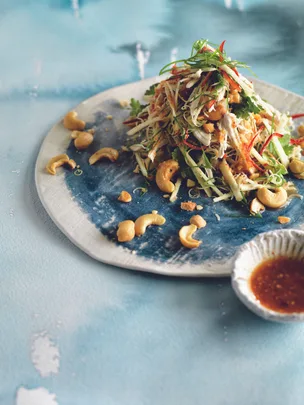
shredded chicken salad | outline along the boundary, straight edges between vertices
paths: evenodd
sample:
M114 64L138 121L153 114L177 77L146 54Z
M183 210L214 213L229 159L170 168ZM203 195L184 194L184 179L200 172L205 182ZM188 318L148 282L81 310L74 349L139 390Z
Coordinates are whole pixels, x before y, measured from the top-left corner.
M166 178L172 181L173 187L170 191L170 200L175 201L179 188L190 181L194 186L195 192L203 192L215 202L233 200L247 204L254 198L259 189L268 190L275 195L282 188L289 194L296 193L292 183L285 178L292 161L300 161L304 140L292 138L293 123L292 116L280 112L256 94L252 83L239 72L238 68L247 68L246 64L230 59L224 51L224 42L218 47L205 40L198 40L193 45L190 57L166 65L160 73L170 73L169 77L150 87L145 93L146 105L132 99L130 117L123 123L129 127L126 147L134 153L138 172L148 180L155 179L160 189L164 190L157 180L157 170L167 164ZM304 173L293 173L299 178L304 178ZM257 194L261 203L268 204Z

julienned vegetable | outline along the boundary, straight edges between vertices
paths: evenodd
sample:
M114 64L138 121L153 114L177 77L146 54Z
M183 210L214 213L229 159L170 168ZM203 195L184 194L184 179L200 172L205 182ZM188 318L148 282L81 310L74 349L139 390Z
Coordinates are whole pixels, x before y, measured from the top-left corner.
M284 178L291 159L301 158L301 147L304 141L290 138L293 127L292 118L300 118L302 114L291 116L281 113L255 93L253 84L239 72L237 68L247 68L245 64L228 58L224 50L225 41L218 47L211 45L206 39L194 42L190 57L166 65L160 73L171 73L169 77L150 87L145 94L148 104L144 105L133 99L131 115L124 123L130 128L128 132L128 146L134 153L139 169L144 177L152 180L159 164L170 159L177 160L179 168L178 186L173 190L176 196L182 178L194 180L199 188L216 202L234 199L247 203L249 194L261 188L274 189L281 187L287 188L292 184Z

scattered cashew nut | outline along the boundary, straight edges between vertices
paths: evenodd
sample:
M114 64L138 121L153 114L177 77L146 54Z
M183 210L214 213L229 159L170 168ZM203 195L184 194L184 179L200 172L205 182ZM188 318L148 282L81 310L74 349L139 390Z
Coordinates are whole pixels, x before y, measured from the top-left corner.
M190 224L190 225L182 227L179 232L179 238L182 245L187 248L191 249L199 247L201 243L201 241L192 238L192 235L196 232L197 228L197 226L193 224Z
M196 225L198 229L203 228L207 225L207 223L205 219L199 215L193 215L190 220L190 224Z
M58 155L50 159L46 166L46 168L47 172L53 175L56 175L56 169L61 166L66 164L70 166L71 169L74 169L76 167L76 163L74 160L70 159L68 155L66 154L60 154L62 155Z
M292 159L290 163L289 164L289 168L294 175L298 178L303 178L304 172L304 161L303 161L299 159Z
M285 205L287 201L288 196L286 191L285 189L281 187L274 190L274 192L273 192L268 189L264 187L257 190L257 197L261 203L270 208L279 208Z
M111 162L115 162L118 158L119 157L119 153L116 149L108 147L106 147L100 149L92 155L89 159L90 166L96 163L98 161L102 159L107 159L111 161Z
M171 181L172 176L178 171L179 167L179 166L178 162L172 159L163 162L158 166L156 176L156 183L160 190L166 193L172 193L174 189L174 185Z
M147 227L151 225L159 225L159 226L163 225L166 221L166 219L162 216L158 214L152 213L150 214L146 214L139 217L135 222L135 232L136 236L140 236L144 234L146 230Z
M265 211L265 206L256 198L255 198L251 201L250 206L250 210L251 214L255 215L261 213Z
M78 117L78 113L75 111L71 111L67 113L63 120L63 123L64 127L70 130L82 130L84 129L86 124L85 121L79 119Z
M135 236L135 224L133 221L129 220L126 220L119 223L117 233L117 237L119 242L128 242L132 240Z
M92 143L94 139L93 134L89 132L77 131L73 131L71 134L72 139L74 139L74 143L75 147L79 150L83 150L89 147L91 143Z
M127 191L123 190L120 194L118 198L119 201L127 203L132 201L132 197Z

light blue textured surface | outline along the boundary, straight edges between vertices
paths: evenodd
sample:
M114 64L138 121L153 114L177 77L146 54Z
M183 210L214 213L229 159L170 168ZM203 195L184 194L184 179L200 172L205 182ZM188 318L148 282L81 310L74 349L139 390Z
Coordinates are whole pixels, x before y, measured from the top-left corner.
M136 57L136 43L152 53L144 71L146 76L154 76L170 56L172 49L178 48L178 55L186 55L193 40L204 36L217 43L227 38L227 50L236 58L249 62L262 79L303 94L304 11L301 0L284 1L240 0L158 0L148 3L141 0L84 1L50 0L7 0L0 3L0 109L1 113L0 130L0 255L1 259L0 306L0 405L15 405L15 396L20 385L29 388L44 387L56 395L58 405L150 405L154 404L191 405L302 405L304 380L304 327L300 325L274 325L261 320L247 311L234 296L228 280L181 280L147 276L106 266L94 261L73 246L55 227L41 206L34 185L34 163L42 140L51 126L66 111L92 94L115 85L139 79L139 73ZM42 378L31 362L31 343L35 334L45 331L60 349L60 369L57 375ZM243 5L244 11L238 9L237 4Z

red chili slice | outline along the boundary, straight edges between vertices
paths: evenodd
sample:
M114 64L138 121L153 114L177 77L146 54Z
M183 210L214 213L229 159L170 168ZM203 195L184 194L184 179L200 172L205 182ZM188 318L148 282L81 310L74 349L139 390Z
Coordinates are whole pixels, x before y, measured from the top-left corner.
M297 114L291 115L291 117L292 119L296 119L304 117L304 115L302 112L301 114Z
M205 86L209 79L212 73L212 71L210 71L205 77L201 84L202 89L204 86Z
M300 137L302 138L294 139L290 139L290 144L295 145L302 145L300 144L304 143L304 137Z
M201 150L205 148L203 147L199 147L189 142L184 139L182 143L186 145L192 149L197 150Z
M282 134L278 133L274 133L272 134L268 137L260 151L260 154L262 154L271 141L274 136L276 136L280 138L284 137L283 136Z

